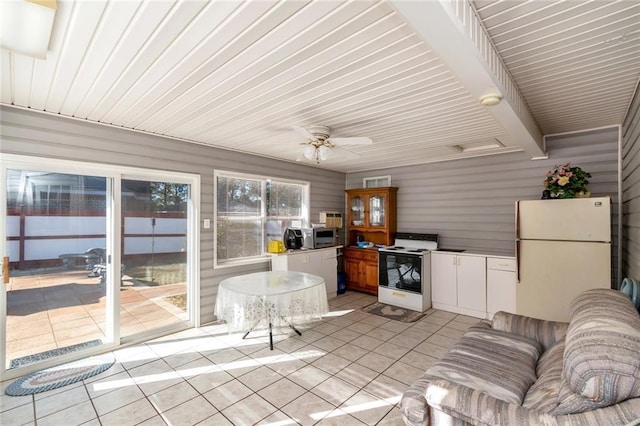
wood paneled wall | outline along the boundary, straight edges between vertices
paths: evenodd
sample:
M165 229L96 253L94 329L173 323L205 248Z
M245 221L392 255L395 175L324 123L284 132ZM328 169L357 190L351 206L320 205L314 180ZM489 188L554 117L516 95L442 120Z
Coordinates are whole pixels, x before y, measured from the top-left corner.
M0 152L45 157L52 160L61 159L200 174L201 180L201 219L214 218L214 170L217 169L306 181L310 181L311 221L317 223L320 210L333 210L344 211L344 196L345 174L312 167L229 151L97 124L43 113L4 106L0 108L2 134L0 141ZM213 310L218 283L226 277L269 269L268 263L217 269L213 269L214 243L213 227L209 229L201 228L200 285L201 322L205 323L214 320Z
M623 230L622 253L622 276L640 280L640 87L636 92L622 128L622 170Z
M552 165L569 162L593 174L589 187L593 196L610 196L613 204L612 218L614 275L618 240L618 127L546 138L549 158L545 160L531 160L522 153L514 153L356 173L347 173L347 188L361 187L363 177L391 175L391 184L400 188L398 192L398 231L438 233L440 247L463 249L472 252L513 256L515 249L515 201L521 199L540 199L543 188L543 179ZM614 282L619 280L614 276Z

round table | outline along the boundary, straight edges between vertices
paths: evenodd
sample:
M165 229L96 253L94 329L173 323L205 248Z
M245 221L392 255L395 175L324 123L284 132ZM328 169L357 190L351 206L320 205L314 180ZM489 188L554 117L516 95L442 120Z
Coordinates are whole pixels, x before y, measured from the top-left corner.
M319 319L328 313L328 304L324 278L303 272L285 271L266 271L237 276L220 281L215 307L215 313L218 319L225 320L229 326L229 330L236 329L247 330L243 338L247 336L253 329L261 325L269 327L270 346L273 350L272 326L286 325L292 328L296 333L301 334L293 325L306 323Z

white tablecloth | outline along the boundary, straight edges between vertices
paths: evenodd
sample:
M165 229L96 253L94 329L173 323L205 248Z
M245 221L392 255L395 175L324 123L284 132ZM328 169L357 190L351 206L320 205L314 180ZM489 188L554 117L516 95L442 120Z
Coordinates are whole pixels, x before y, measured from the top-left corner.
M305 323L319 319L328 313L328 304L324 278L307 273L287 271L266 271L233 277L220 282L215 307L215 313L219 319L225 320L231 329L238 329L247 330L255 327L266 326L271 322L274 326Z

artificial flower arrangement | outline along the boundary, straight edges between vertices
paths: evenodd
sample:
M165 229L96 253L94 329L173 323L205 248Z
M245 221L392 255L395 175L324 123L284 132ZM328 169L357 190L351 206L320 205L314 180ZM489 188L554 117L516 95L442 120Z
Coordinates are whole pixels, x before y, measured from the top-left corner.
M553 169L549 170L544 181L545 189L550 191L551 198L574 198L589 197L590 193L586 186L588 185L591 174L583 170L579 167L571 167L571 163L567 163L562 165L555 165Z

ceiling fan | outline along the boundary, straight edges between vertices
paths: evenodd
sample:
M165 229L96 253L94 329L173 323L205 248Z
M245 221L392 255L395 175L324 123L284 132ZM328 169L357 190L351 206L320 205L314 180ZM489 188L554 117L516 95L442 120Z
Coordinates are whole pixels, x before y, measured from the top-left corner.
M341 146L348 145L369 145L374 142L368 137L356 137L330 138L330 128L327 126L317 125L306 128L298 126L291 126L295 131L307 140L301 144L307 145L303 151L298 157L296 161L301 161L305 159L317 162L317 164L328 159L334 149ZM354 153L342 149L343 152L355 155Z

